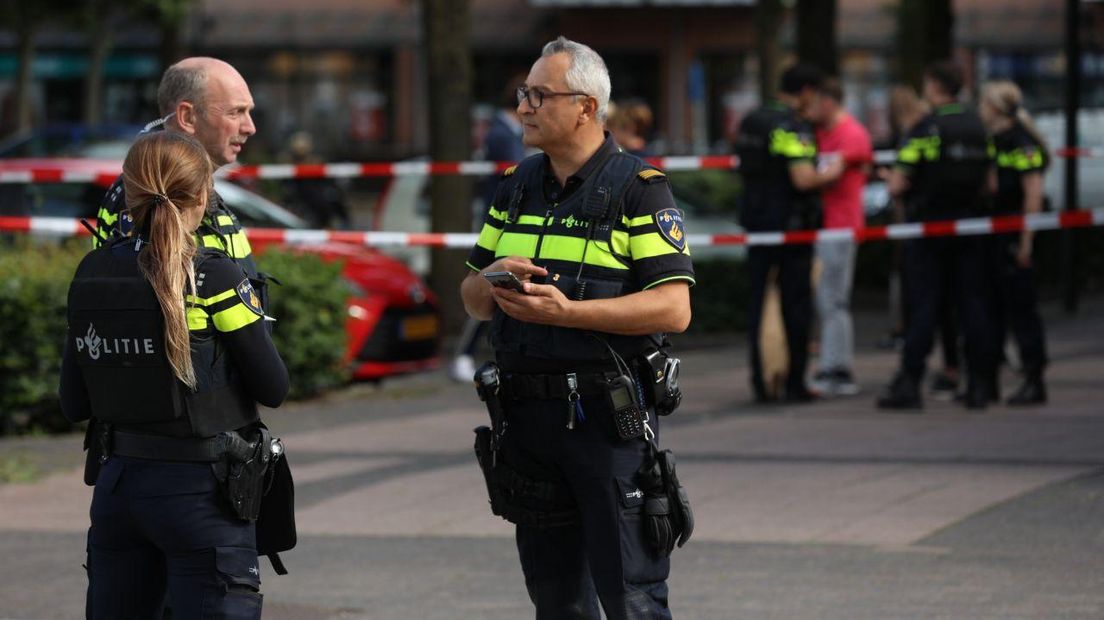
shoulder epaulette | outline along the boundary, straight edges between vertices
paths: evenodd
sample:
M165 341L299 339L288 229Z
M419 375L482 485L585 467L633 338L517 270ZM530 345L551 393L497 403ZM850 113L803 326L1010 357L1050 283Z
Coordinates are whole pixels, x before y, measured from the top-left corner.
M517 165L512 165L503 171L502 176L507 177L513 175L517 169Z
M647 168L640 171L637 175L639 178L646 182L652 182L666 177L665 173L655 169Z

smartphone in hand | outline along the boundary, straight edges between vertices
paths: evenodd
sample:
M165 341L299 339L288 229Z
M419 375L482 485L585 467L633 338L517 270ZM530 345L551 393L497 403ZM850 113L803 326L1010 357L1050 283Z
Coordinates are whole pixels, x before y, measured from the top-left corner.
M498 272L487 272L483 274L484 278L493 286L500 288L506 288L521 293L525 293L522 282L518 279L516 275L508 271L500 271Z

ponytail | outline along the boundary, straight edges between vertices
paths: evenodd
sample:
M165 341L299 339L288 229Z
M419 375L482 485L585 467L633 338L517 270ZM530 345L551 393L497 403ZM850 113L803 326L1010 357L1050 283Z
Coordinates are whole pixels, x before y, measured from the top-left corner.
M163 314L167 358L175 376L192 390L197 387L197 379L192 362L185 296L196 292L194 259L198 250L193 231L188 225L195 210L204 205L212 183L212 166L204 149L195 138L174 132L162 131L143 135L131 148L124 163L123 178L128 212L135 223L131 235L148 235L138 257L139 268L154 290Z

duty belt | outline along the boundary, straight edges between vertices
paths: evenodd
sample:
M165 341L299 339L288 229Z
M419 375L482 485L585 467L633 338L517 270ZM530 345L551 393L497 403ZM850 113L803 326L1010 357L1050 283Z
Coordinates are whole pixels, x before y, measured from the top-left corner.
M517 374L511 373L503 375L502 384L506 397L515 400L533 399L540 400L566 400L574 392L583 397L598 396L608 391L606 373L589 373L573 375L561 374ZM568 379L574 375L577 384L573 389Z
M138 458L166 461L201 462L218 462L228 453L244 452L248 445L237 432L226 432L210 438L184 438L132 433L115 430L110 435L110 454Z

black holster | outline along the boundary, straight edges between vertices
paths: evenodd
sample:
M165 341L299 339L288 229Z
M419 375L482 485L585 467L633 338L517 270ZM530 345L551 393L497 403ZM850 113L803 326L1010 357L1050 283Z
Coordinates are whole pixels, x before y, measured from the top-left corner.
M674 454L669 450L660 450L653 442L649 442L650 454L644 465L638 473L640 486L645 493L644 522L646 539L659 557L668 557L676 545L681 548L691 537L694 527L694 519L688 496L676 474Z
M506 431L507 422L502 401L501 379L497 365L489 361L476 372L475 379L477 392L488 408L492 426L479 426L474 429L475 437L474 451L485 481L492 513L514 524L544 528L570 525L577 520L577 509L573 500L560 483L529 478L508 466L501 458L501 440Z
M244 437L235 432L220 433L227 446L221 460L213 465L223 493L235 515L241 520L256 521L260 513L262 500L273 481L276 463L283 455L283 447L279 439L272 436L266 428L260 427L248 432Z

